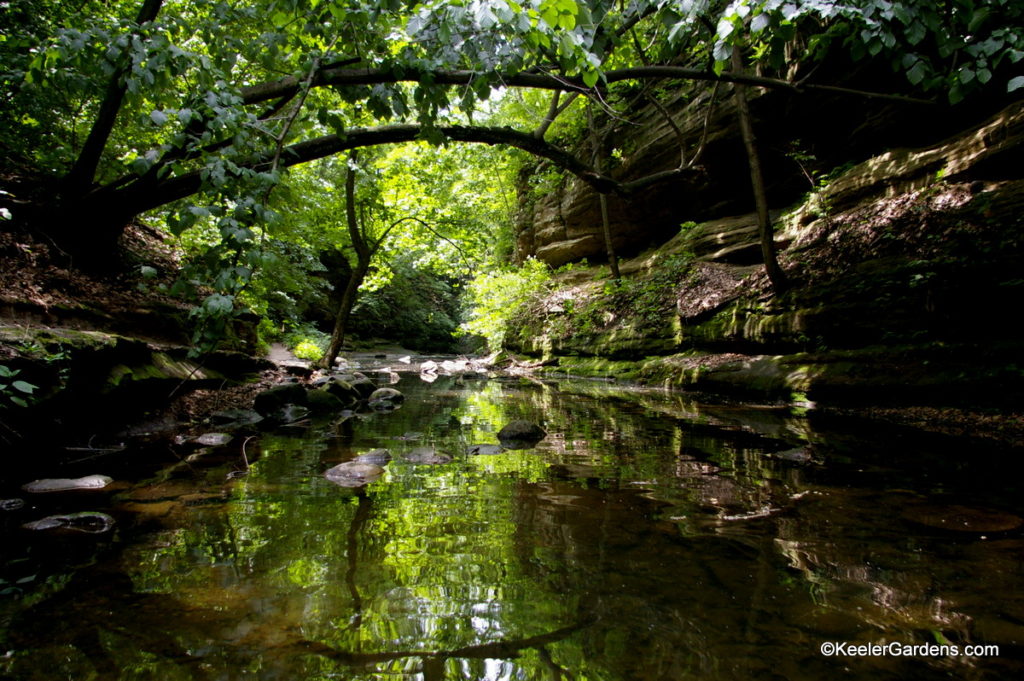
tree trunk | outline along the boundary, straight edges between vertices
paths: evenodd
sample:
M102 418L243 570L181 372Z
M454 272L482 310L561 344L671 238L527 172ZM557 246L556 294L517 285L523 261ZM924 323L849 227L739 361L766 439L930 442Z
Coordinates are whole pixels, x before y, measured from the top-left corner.
M599 203L602 220L602 232L604 243L612 278L618 281L621 277L618 265L617 255L614 248L611 235L606 193L599 193ZM593 157L593 167L598 176L602 174L601 156L603 155L602 140L595 127L590 101L587 101L587 110L588 123L594 144Z
M354 269L347 283L340 302L336 316L329 345L324 355L317 366L330 369L341 350L344 341L350 315L356 301L359 288L364 280L369 268L369 261L364 262L360 261Z
M356 208L355 195L355 165L357 158L357 151L353 150L350 154L345 184L346 200L346 219L349 236L357 255L357 263L347 283L340 302L328 348L318 365L323 368L331 368L341 349L347 329L348 320L357 298L359 288L367 275L375 249L370 246L359 224Z
M119 56L119 65L111 77L91 130L76 161L64 179L63 184L64 194L75 199L85 194L91 187L104 150L115 124L127 90L126 76L130 63L127 46L124 53ZM145 0L136 19L136 25L140 27L154 20L160 11L163 0Z
M762 172L757 151L756 143L744 86L736 83L734 93L742 136L748 159L757 215L762 255L773 292L777 295L785 291L788 285L787 277L779 265L774 242L773 227L770 218ZM733 70L738 73L742 71L742 63L738 48L734 46L732 58Z

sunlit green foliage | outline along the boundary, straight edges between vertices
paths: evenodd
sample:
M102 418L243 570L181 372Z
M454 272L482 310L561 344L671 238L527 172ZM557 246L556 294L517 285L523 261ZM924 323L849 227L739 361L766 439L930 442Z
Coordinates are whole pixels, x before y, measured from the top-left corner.
M508 328L508 323L521 305L528 301L544 288L550 279L551 272L544 263L531 258L518 268L509 268L479 274L469 283L467 293L467 320L459 327L463 333L481 336L485 339L490 350L494 352L501 350Z

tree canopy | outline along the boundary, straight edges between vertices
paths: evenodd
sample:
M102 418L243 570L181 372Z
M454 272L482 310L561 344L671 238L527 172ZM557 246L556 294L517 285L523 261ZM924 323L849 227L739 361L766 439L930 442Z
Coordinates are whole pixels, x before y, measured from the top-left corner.
M822 91L901 100L958 102L981 88L1013 92L1024 85L1016 70L1024 54L1024 6L1013 0L641 0L624 3L607 0L258 0L242 3L214 0L57 1L11 0L0 46L0 139L9 165L41 171L60 180L41 208L12 211L47 232L71 252L105 253L132 217L154 210L175 235L203 222L216 226L218 256L208 258L237 281L212 307L223 310L257 267L246 255L281 215L272 198L292 167L359 148L388 144L469 142L517 148L575 174L602 193L631 193L690 169L683 167L625 183L600 171L589 155L548 135L549 126L580 94L602 106L618 83L641 81L731 83L800 93ZM836 57L891 66L903 79L887 79L874 89L854 88L819 75L817 64ZM508 114L511 91L546 92L550 106L532 120Z

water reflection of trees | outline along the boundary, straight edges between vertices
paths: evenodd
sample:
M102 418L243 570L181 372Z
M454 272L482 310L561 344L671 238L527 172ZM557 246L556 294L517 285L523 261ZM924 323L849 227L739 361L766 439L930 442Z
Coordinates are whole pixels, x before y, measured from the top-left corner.
M429 679L570 678L582 679L741 678L826 678L834 671L816 649L821 640L896 640L925 643L937 633L959 641L978 641L1021 615L1019 576L1013 578L1017 543L954 544L908 527L899 517L899 495L851 489L828 468L775 456L817 435L787 414L722 406L705 410L684 398L505 382L460 388L442 378L395 413L264 436L248 476L231 482L224 494L177 505L115 559L101 562L73 588L27 612L19 621L24 649L79 651L83 670L92 667L111 679L158 673L163 678L224 678L258 672L263 678L375 678L380 674ZM381 445L396 454L385 478L363 491L341 490L319 477L327 466ZM551 436L533 450L470 458L462 454L469 443L494 442L495 431L514 417L542 421ZM401 453L422 444L456 455L455 463L434 467L402 462ZM983 598L1004 594L994 615L980 616Z

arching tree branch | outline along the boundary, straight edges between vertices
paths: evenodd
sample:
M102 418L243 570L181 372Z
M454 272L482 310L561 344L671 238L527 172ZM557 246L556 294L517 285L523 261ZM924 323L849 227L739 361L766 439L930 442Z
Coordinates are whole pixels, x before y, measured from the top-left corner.
M600 193L609 193L624 188L617 181L598 172L574 156L532 135L509 128L461 126L446 126L437 129L447 138L454 141L512 146L547 159L582 179ZM409 142L420 139L426 129L421 125L406 124L367 129L348 130L345 135L328 135L287 146L281 152L280 167L289 167L362 147ZM197 170L152 184L142 183L116 190L96 192L92 198L97 201L116 203L121 210L131 215L141 213L189 196L199 191L202 185L201 172ZM273 161L274 154L269 152L243 166L254 169L267 168Z
M785 90L795 93L821 91L920 104L932 104L932 101L905 96L789 81L734 72L724 72L720 75L706 69L666 65L653 65L611 70L604 73L604 81L609 84L622 81L660 79L725 82ZM407 82L428 82L440 85L468 85L481 78L487 78L491 74L465 70L439 71L412 71L400 69L365 68L361 69L327 68L320 71L312 83L313 87L368 85ZM522 72L501 76L502 86L579 92L585 93L591 90L579 77L552 76L547 74ZM241 92L244 104L253 104L285 96L300 87L300 81L295 75L243 88Z

